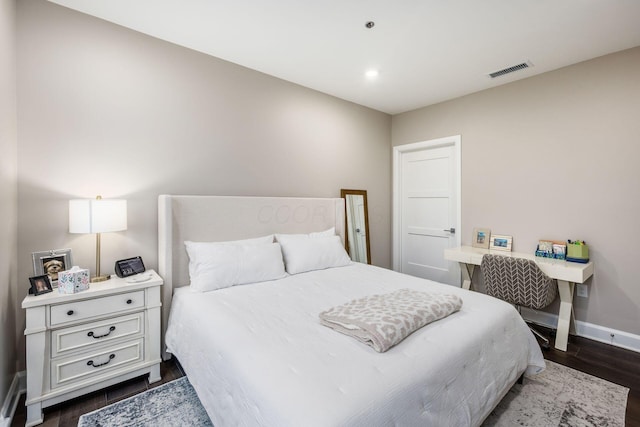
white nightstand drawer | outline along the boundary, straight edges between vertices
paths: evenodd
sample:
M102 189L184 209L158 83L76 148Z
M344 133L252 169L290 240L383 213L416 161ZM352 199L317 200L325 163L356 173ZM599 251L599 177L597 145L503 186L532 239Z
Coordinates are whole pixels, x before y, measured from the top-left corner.
M100 351L82 355L82 356L75 355L58 360L51 360L51 389L78 381L87 379L91 377L100 375L104 372L136 364L144 359L144 350L143 339L126 342Z
M125 337L132 337L136 335L142 335L144 332L144 312L139 312L133 314L61 329L52 331L52 345L51 347L52 357L56 357L62 353L70 351L84 351L91 346L102 344Z
M50 321L52 326L70 322L78 321L108 314L112 314L136 308L144 307L144 291L133 292L125 293L94 299L72 302L51 306L50 311L51 316Z

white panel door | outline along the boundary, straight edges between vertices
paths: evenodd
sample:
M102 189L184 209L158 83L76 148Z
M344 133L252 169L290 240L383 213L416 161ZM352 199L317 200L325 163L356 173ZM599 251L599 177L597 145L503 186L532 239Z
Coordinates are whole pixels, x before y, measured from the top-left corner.
M404 273L453 285L460 286L460 272L458 264L445 260L443 254L445 249L460 245L456 234L458 227L458 164L456 144L436 144L412 151L401 152L396 165L400 169L397 173L398 184L395 191L399 192L394 202L400 204L396 208L398 224L397 228L400 234L397 247L400 251L398 270Z

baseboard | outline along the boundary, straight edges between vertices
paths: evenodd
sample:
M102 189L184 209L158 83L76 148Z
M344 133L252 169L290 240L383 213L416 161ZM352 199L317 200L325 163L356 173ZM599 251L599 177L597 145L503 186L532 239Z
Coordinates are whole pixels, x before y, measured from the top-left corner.
M0 413L0 427L10 427L14 415L20 398L20 394L26 393L26 371L22 371L15 374L7 394Z
M637 335L581 321L576 321L576 335L596 341L612 345L637 352L640 352L640 335ZM523 307L522 310L522 316L528 321L547 327L555 329L557 326L558 316L554 314L545 312L528 309Z

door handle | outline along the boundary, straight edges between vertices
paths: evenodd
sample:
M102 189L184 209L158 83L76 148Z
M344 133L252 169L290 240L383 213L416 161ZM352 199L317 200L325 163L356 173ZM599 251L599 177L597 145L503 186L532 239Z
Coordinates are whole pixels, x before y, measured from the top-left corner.
M455 234L455 228L453 227L449 228L451 229L446 229L442 231L448 232L452 234Z

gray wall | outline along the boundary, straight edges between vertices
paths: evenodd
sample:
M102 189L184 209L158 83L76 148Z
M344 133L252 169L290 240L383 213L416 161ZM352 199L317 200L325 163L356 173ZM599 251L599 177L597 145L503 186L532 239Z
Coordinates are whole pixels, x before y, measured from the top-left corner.
M23 284L32 273L30 254L34 251L71 247L75 264L95 269L95 237L68 234L68 199L82 197L124 198L128 200L128 231L102 235L102 272L112 272L114 260L140 254L149 268L157 268L157 196L162 193L187 194L339 197L341 188L368 189L371 220L372 260L377 265L390 266L390 193L390 116L92 18L41 0L18 1L18 128L19 136L18 161L18 255L19 281ZM17 332L23 331L24 315L20 313ZM20 287L21 299L27 289Z
M373 264L391 266L390 206L391 200L390 140L395 145L457 134L462 134L463 243L470 243L472 227L490 227L494 232L513 235L515 251L532 252L539 238L581 238L590 243L597 272L589 282L589 299L576 298L577 319L640 335L640 286L636 286L633 266L640 229L635 218L640 204L637 187L640 126L636 117L640 108L640 47L395 117L389 116L95 19L41 0L21 0L18 4L17 84L19 145L16 159L14 40L14 0L2 0L0 12L0 82L2 119L0 260L2 277L10 286L0 288L0 346L20 349L18 369L24 369L24 314L19 307L32 272L31 251L71 247L76 264L94 269L95 250L93 237L67 233L67 200L78 197L123 197L129 201L129 230L103 236L103 271L111 272L115 259L141 254L151 269L157 264L157 195L161 193L337 197L341 188L368 189L369 195ZM3 394L15 369L9 352L0 353L0 390Z
M590 246L591 257L595 264L595 276L588 282L589 298L575 298L576 319L640 335L640 288L635 265L638 261L636 242L640 241L638 214L640 210L640 168L637 163L640 153L640 48L634 48L440 104L395 116L392 121L392 144L397 145L457 134L462 137L462 243L470 244L473 227L487 227L497 234L513 235L514 251L533 253L539 239L584 239Z
M17 202L17 185L16 156L17 144L16 121L16 90L15 7L15 0L0 0L0 154L0 323L0 383L0 406L1 408L16 370L16 317L18 308L16 258L17 247L16 226ZM0 414L0 421L4 415Z

